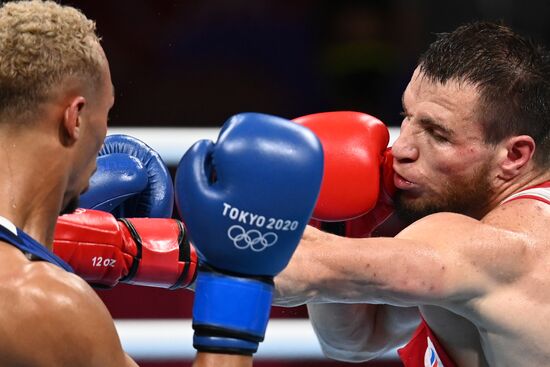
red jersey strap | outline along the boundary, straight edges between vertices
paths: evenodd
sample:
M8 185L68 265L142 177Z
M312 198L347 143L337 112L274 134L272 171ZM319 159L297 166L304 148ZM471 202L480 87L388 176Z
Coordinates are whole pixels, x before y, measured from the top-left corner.
M501 205L511 201L522 199L532 199L540 201L550 205L550 181L547 181L541 184L529 187L512 195L501 202Z
M402 348L398 349L398 353L405 367L456 367L456 364L452 361L423 318L422 319L420 324L416 330L412 338L407 345Z

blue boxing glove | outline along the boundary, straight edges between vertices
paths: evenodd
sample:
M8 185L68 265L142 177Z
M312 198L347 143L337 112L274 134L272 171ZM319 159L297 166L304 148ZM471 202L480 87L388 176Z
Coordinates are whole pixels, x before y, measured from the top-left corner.
M80 198L80 207L88 209L96 209L112 213L116 217L172 217L174 194L172 179L166 167L159 154L143 142L130 136L120 134L107 136L97 159L97 169L91 178L89 188Z
M181 159L176 174L176 202L191 239L199 254L202 266L197 278L193 311L194 347L199 351L243 354L248 355L254 353L265 334L271 305L274 276L284 269L298 244L314 207L319 192L323 170L323 154L320 142L310 130L286 119L258 113L243 113L232 117L224 125L216 143L204 140L195 143Z

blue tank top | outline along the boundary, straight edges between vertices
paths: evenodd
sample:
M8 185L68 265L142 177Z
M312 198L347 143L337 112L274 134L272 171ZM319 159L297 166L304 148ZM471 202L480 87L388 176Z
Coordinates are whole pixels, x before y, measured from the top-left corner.
M2 225L0 225L0 240L8 243L14 246L26 254L30 254L32 260L36 259L49 262L58 266L69 272L74 272L70 265L56 255L27 234L25 232L14 226L16 233L11 231Z

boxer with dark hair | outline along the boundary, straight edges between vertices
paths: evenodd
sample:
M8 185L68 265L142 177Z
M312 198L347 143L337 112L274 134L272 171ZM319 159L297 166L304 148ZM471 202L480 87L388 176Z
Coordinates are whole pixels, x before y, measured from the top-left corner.
M336 175L329 188L323 187L318 205L325 205L320 221L340 220L345 222L337 236L309 226L288 267L275 280L277 291L275 302L280 305L308 304L309 314L324 351L329 357L351 361L369 360L410 341L399 352L405 366L519 366L546 365L550 357L548 317L550 273L548 269L550 231L550 55L546 49L522 37L500 24L476 22L439 36L422 57L403 95L403 119L400 135L391 148L392 164L387 164L386 138L355 115L345 114L348 138L344 139L339 123L326 124L326 120L334 117L321 114L308 117L309 127L324 138L325 160L335 166L363 167L362 171ZM409 224L393 237L354 238L388 230L387 211L392 202L399 217ZM363 214L351 206L348 211L333 196L375 197L364 205ZM337 203L333 209L340 217L330 217L327 203ZM387 175L392 176L396 190L388 189ZM341 138L334 144L333 136Z

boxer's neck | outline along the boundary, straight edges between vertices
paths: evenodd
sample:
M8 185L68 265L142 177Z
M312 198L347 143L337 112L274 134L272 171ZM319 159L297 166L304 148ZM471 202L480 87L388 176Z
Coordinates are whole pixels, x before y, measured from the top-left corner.
M494 197L490 204L490 208L494 208L500 205L504 201L512 195L519 192L524 190L530 187L536 186L544 183L550 181L550 174L548 171L540 170L531 170L531 171L522 175L511 181L505 183L501 186L497 188L497 193Z
M39 242L50 248L56 220L59 212L64 191L66 178L62 174L65 170L63 166L65 163L55 158L55 153L45 143L41 142L45 137L39 135L23 134L2 134L5 130L0 128L0 161L4 163L0 167L0 196L4 199L0 200L0 215L6 218Z

